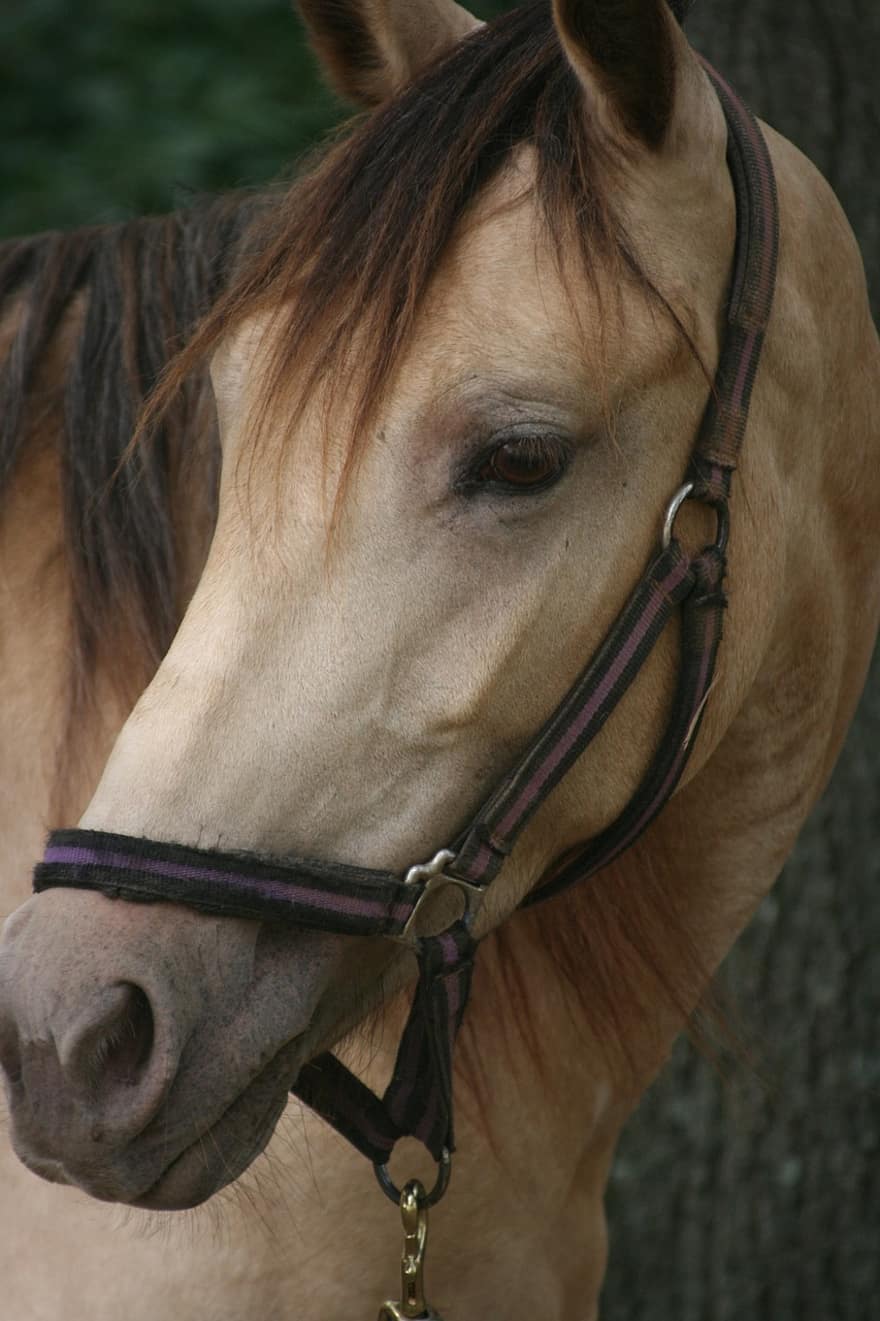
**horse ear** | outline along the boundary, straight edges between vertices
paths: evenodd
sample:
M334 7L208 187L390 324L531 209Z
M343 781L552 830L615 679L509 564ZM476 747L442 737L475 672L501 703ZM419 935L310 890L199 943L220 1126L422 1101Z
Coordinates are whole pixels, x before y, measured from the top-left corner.
M674 18L682 17L687 6L681 2L670 4L665 0L553 0L554 17L559 39L593 109L601 117L650 148L659 149L667 136L675 107L680 44L684 42Z
M453 0L296 0L315 50L334 89L346 98L365 106L375 106L411 81L432 59L445 53L477 27L481 22Z

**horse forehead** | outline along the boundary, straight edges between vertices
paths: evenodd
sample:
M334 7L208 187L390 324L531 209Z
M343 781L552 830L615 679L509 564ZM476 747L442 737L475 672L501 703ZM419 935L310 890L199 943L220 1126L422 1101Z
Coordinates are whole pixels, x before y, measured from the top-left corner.
M570 262L555 246L535 196L534 149L524 146L513 153L508 164L481 193L461 221L433 277L410 340L404 349L393 393L397 405L445 392L451 381L470 372L492 378L501 369L507 378L545 374L549 381L592 376L598 369L608 384L644 374L650 361L664 361L675 353L677 342L671 322L659 317L642 290L604 267L600 258L588 281L573 243ZM263 389L264 372L272 353L277 322L273 311L257 311L248 316L223 340L214 357L211 374L221 420L233 429Z
M463 221L433 282L426 309L425 323L434 324L439 332L466 333L471 329L482 338L502 337L510 331L531 330L530 339L543 330L561 331L567 318L562 306L565 293L556 250L542 220L527 169L508 169L486 190Z
M570 253L559 252L542 216L534 190L534 171L530 164L531 149L524 148L478 200L463 222L431 286L413 347L415 359L423 353L449 365L453 360L515 363L519 358L528 370L535 366L535 355L546 353L548 361L557 361L560 355L581 363L607 361L609 351L640 354L660 346L664 327L658 327L656 312L634 282L621 281L620 267L613 271L599 254L589 279L573 242Z

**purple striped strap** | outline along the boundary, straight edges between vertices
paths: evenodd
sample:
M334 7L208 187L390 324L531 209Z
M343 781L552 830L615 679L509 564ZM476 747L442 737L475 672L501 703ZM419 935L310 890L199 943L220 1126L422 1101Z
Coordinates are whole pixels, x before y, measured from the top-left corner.
M58 885L90 889L127 900L176 902L219 915L288 922L326 930L330 918L336 930L349 934L399 936L415 909L424 886L418 883L407 885L394 873L299 858L289 864L240 853L227 853L89 830L61 830L51 833L43 860L34 870L34 889L38 892Z
M724 571L723 553L731 478L745 434L751 395L773 301L778 255L778 200L772 163L759 125L724 79L703 62L718 94L728 125L728 156L737 210L737 240L726 312L727 327L715 380L692 455L689 476L695 485L692 497L713 505L719 513L719 541L703 553L701 570L688 560L675 542L649 568L600 649L521 760L478 812L460 843L450 872L473 883L486 885L496 876L525 824L594 737L629 686L676 605L687 601L698 576L716 572L719 589ZM693 626L715 641L690 662L684 649L678 693L667 734L641 785L619 821L577 851L583 867L572 860L537 889L528 903L547 897L605 865L644 830L672 793L683 770L711 683L721 628L720 606ZM704 691L698 694L690 681L702 668ZM688 694L695 704L688 715Z
M331 1053L327 1052L318 1056L303 1067L290 1091L317 1113L376 1166L387 1163L395 1145L403 1134L398 1126L391 1118L381 1099L377 1096Z
M34 887L37 892L58 886L86 888L131 901L180 903L219 915L283 921L345 934L401 936L424 890L425 882L405 883L396 875L302 858L289 865L236 853L224 853L100 832L69 830L52 832L43 860L35 869ZM292 1090L327 1119L371 1160L384 1164L400 1136L418 1136L438 1160L444 1149L453 1150L451 1061L454 1042L468 997L475 946L466 924L460 921L443 934L417 942L420 978L388 1091L381 1101L330 1054L320 1056L304 1068Z
M699 730L713 678L726 602L721 587L724 570L723 557L712 547L693 562L698 587L682 604L681 635L681 660L675 695L663 738L639 786L619 816L607 828L584 844L578 845L557 859L523 903L524 908L542 901L595 874L619 856L640 837L670 799L678 783Z
M420 975L412 1010L402 1037L393 1076L383 1099L387 1111L401 1130L418 1138L438 1161L444 1148L450 1152L454 1150L452 1098L452 1061L454 1045L469 995L476 946L466 922L460 921L439 935L420 942Z
M693 591L696 580L692 564L675 539L649 566L597 652L545 724L536 740L475 816L448 871L473 884L488 885L497 874L526 823L591 742L637 676L676 607Z
M422 1142L437 1161L454 1150L452 1091L452 1060L454 1045L468 999L476 946L466 924L460 921L439 935L419 941L419 979L388 1087L381 1100L331 1054L322 1054L301 1071L291 1091L330 1123L374 1164L385 1164L399 1138L412 1135Z
M726 329L713 388L699 431L692 462L699 497L710 502L727 502L731 474L737 463L746 428L751 396L774 298L778 260L779 230L778 196L772 162L760 126L731 87L707 61L702 62L717 93L729 125L727 161L733 183L737 209L736 248L726 310Z

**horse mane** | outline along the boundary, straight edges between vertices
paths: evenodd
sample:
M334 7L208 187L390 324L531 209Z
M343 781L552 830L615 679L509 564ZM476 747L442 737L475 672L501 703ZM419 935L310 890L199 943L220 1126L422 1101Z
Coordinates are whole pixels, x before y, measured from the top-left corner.
M91 705L98 662L113 657L106 669L122 693L132 701L153 674L177 627L186 595L180 533L173 505L184 465L199 461L199 480L191 482L212 522L217 466L212 404L202 376L194 375L169 408L151 443L132 454L126 451L143 403L159 376L228 281L239 241L259 204L256 198L240 195L199 204L179 213L0 242L0 314L11 314L14 332L0 370L0 503L9 498L25 446L54 445L59 467L65 556L71 585L70 666L64 731L60 745L56 800L64 802L63 780L70 769L66 754Z
M327 379L351 380L355 418L348 466L354 464L424 300L428 287L469 207L520 147L532 148L535 166L534 198L563 270L573 250L594 290L600 269L634 281L691 343L678 315L644 273L610 199L609 182L627 163L611 157L606 139L585 113L579 87L560 49L547 0L530 0L481 29L427 71L409 90L353 125L284 192L220 199L178 214L0 244L0 303L21 302L21 324L0 375L0 501L44 405L42 365L66 318L79 314L61 383L58 442L66 553L73 599L70 694L62 747L67 748L92 698L99 657L134 698L150 678L176 631L188 590L179 555L182 512L174 498L184 488L213 517L219 461L205 368L209 355L224 336L255 312L270 310L279 331L262 416L284 402L295 412ZM645 1011L627 1000L626 988L652 969L657 992L687 1013L698 958L676 927L667 881L655 877L630 928L633 905L613 867L582 893L577 891L516 921L531 923L581 1001L600 1038L625 1037L627 1014ZM514 1019L540 1054L540 1023L530 1018L527 975L501 928L488 943L496 995L519 1007ZM480 1050L465 1024L460 1065L478 1099L489 1091L480 1085ZM670 939L682 945L680 988L663 979ZM134 665L130 649L113 650L122 633L136 641ZM492 994L481 998L491 1016Z

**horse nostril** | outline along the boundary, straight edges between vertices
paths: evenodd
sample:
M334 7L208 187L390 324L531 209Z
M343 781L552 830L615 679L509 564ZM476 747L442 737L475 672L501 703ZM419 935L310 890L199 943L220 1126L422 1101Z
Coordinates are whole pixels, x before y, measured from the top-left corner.
M96 1069L106 1085L134 1085L140 1080L152 1054L154 1038L154 1021L149 999L141 988L129 983L118 989L125 991L127 999L115 1022L109 1025L104 1036L96 1045Z
M5 1074L10 1086L14 1086L21 1080L22 1072L22 1059L20 1039L18 1032L13 1024L0 1022L0 1070Z
M155 1033L153 1012L148 997L140 987L130 983L119 983L103 991L98 1012L84 1028L75 1029L59 1052L62 1069L71 1082L87 1089L96 1096L111 1093L117 1088L134 1086L141 1080L148 1067L153 1050Z

